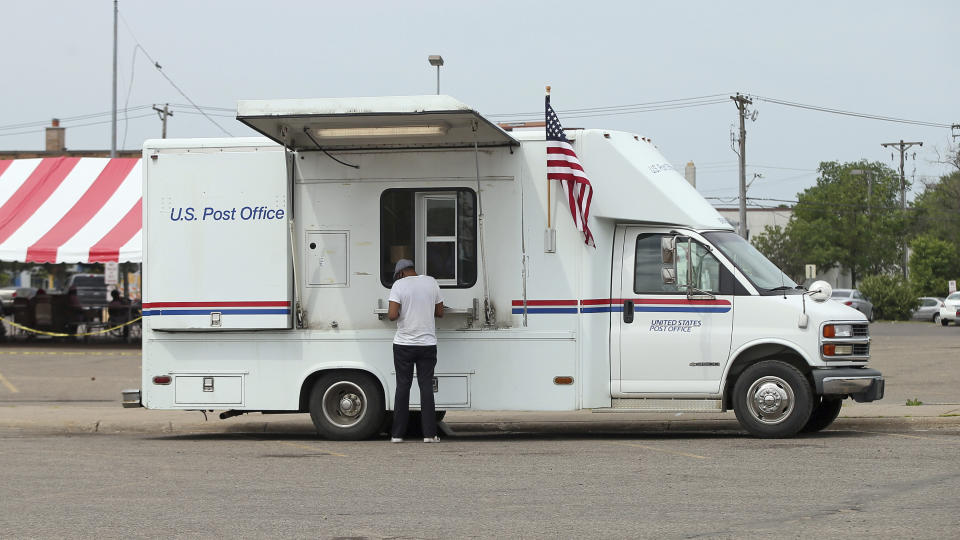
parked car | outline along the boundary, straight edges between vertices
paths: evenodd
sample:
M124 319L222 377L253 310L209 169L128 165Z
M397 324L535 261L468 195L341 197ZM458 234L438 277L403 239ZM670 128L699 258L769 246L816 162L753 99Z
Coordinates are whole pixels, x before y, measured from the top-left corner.
M69 294L70 288L75 288L80 305L85 307L96 306L105 306L108 302L107 286L105 282L103 274L73 274L69 278L63 291Z
M918 299L919 307L911 313L912 320L931 321L936 324L940 321L940 309L944 304L943 299L934 297L922 297Z
M36 295L38 289L31 287L8 286L0 288L0 304L1 302L5 313L10 313L13 307L15 297L16 298L24 298L28 300L32 298Z
M873 304L862 295L858 289L834 289L831 298L834 300L839 301L860 311L867 317L868 321L873 321Z
M940 322L943 326L947 326L951 321L955 324L960 324L960 291L948 295L944 301L944 305L940 309Z

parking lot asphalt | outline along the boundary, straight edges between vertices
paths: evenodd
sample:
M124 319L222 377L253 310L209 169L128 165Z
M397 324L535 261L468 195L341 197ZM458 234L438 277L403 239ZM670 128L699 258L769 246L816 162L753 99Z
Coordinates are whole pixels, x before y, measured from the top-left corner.
M243 433L313 433L313 426L306 414L278 415L248 414L221 421L215 413L123 409L120 405L121 390L140 386L140 348L126 345L62 343L39 341L0 344L0 427L64 433L203 433L208 432ZM932 428L960 423L960 328L923 323L878 323L871 324L872 350L871 366L881 371L887 379L885 399L871 403L855 403L847 399L835 426L839 429L869 428L897 429ZM740 430L733 413L617 413L599 412L449 411L446 421L450 433L490 432L613 433L686 430L733 431Z
M839 419L825 431L783 440L757 440L739 428L733 414L656 414L580 412L449 411L441 444L321 440L307 415L247 415L221 420L209 413L121 408L120 390L139 387L141 354L137 347L39 342L0 344L0 538L222 538L498 538L502 537L553 538L949 538L960 528L960 462L956 458L960 442L960 328L917 324L873 324L873 363L887 378L887 396L879 402L860 404L846 401Z
M190 433L48 434L0 427L0 538L521 538L952 538L960 526L957 492L960 487L960 427L903 432L839 428L788 440L760 440L741 433L689 431L618 434L564 430L560 433L470 433L435 444L320 440L308 433Z

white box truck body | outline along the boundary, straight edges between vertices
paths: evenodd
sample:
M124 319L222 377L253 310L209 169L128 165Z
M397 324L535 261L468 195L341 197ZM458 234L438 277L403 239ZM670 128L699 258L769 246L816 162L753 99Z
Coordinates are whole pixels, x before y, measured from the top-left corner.
M544 131L507 133L464 104L446 96L241 101L237 118L269 138L153 140L144 145L144 318L142 391L128 393L125 405L159 409L309 412L322 435L333 438L364 438L378 432L392 407L395 382L391 344L396 327L385 316L394 263L402 257L439 281L447 310L438 323L438 361L434 391L437 409L555 411L586 409L637 411L734 411L746 429L759 436L785 436L829 426L846 396L865 402L883 397L883 377L869 367L869 325L860 312L823 299L830 291L803 291L732 231L731 227L670 165L649 139L629 133L599 130L567 131L593 187L590 224L597 247L585 246L559 185L548 186Z

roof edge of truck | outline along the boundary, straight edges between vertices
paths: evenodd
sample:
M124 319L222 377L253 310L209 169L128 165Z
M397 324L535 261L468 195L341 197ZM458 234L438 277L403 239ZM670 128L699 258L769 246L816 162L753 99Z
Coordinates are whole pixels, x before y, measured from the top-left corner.
M206 148L247 147L275 147L278 149L282 148L280 145L268 138L260 136L252 136L250 137L224 137L202 138L185 138L151 139L144 141L143 146L143 150L158 149Z

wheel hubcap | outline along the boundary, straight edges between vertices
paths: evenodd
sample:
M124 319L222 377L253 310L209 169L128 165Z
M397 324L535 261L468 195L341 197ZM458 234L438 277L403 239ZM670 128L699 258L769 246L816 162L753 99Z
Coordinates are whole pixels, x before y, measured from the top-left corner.
M349 428L359 423L365 412L366 397L362 389L355 383L348 381L341 381L331 385L325 392L323 398L323 413L327 421L336 427Z
M752 384L747 393L747 402L752 416L761 422L768 424L776 424L788 418L794 407L794 393L789 384L779 377L767 376L759 379Z

